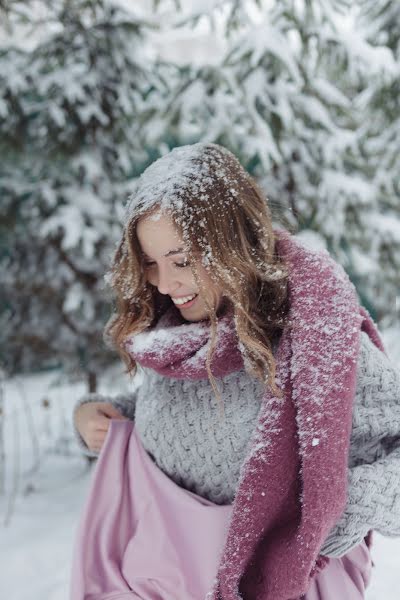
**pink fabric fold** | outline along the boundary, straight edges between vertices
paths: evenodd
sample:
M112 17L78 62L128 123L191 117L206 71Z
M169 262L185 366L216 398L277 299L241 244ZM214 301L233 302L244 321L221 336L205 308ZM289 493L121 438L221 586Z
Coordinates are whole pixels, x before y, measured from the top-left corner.
M179 487L160 470L143 448L132 422L111 420L105 442L92 476L86 501L76 533L71 577L70 600L198 600L206 600L215 578L226 533L231 506L219 506L191 492ZM330 560L329 565L313 579L304 600L362 600L371 575L372 561L365 541L341 558Z
M142 600L202 600L212 586L225 537L231 506L219 506L177 485L158 468L143 448L131 421L112 420L93 475L89 492L78 527L74 550L70 600L118 600L130 597Z

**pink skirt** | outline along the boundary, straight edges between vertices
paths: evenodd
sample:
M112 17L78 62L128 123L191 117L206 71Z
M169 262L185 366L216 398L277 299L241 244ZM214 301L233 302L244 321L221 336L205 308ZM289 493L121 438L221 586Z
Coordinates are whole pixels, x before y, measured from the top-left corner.
M70 600L204 600L212 589L225 539L231 512L231 505L220 506L178 486L158 468L142 446L132 421L111 420L104 444L92 474L89 490L75 536L71 573ZM372 563L368 548L364 541L341 558L334 559L314 578L303 600L362 600L370 579Z

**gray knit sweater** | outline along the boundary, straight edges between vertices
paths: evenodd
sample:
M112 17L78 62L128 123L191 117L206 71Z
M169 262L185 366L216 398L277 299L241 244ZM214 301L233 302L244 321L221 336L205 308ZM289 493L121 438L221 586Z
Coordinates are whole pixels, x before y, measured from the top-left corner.
M122 414L135 421L135 426L144 447L160 469L179 485L219 504L232 503L238 482L240 468L245 457L247 445L256 422L263 390L262 384L242 370L218 380L224 404L225 416L221 417L218 403L208 380L180 380L161 376L149 369L143 369L143 382L134 393L111 398L96 394L89 394L79 399L74 408L74 413L83 402L94 401L111 402ZM386 536L400 536L400 372L371 341L366 333L362 333L357 373L357 386L354 406L348 465L348 500L343 514L328 536L321 549L321 554L339 558L360 542L369 530L373 529ZM90 451L74 426L75 437L84 454L94 457L98 454Z

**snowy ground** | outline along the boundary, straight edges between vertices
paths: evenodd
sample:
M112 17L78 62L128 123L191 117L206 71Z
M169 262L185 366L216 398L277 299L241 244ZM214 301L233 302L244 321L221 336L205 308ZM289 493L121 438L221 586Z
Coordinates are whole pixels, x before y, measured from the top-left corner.
M81 385L64 383L54 372L6 381L4 387L5 411L5 482L1 482L5 492L1 498L0 562L1 566L0 597L9 600L67 600L68 594L72 546L77 520L89 485L91 471L72 439L71 430L71 413L74 402L84 391ZM367 600L398 600L400 585L400 538L391 539L375 534L375 542L372 553L375 564L372 582L366 595ZM102 391L110 391L114 394L129 387L129 382L114 369L103 383ZM51 403L48 407L43 406L43 398Z

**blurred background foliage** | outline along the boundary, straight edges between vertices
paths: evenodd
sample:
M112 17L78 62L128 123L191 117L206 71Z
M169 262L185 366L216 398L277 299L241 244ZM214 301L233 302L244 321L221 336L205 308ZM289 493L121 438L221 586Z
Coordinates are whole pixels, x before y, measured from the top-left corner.
M399 327L400 247L400 3L396 0L280 0L123 2L115 0L45 0L21 2L9 0L0 4L0 363L7 374L60 367L71 379L86 379L89 391L95 391L99 374L117 357L103 344L102 331L111 311L112 300L102 278L120 235L125 201L141 172L152 161L175 146L203 140L221 143L233 151L266 191L275 219L329 250L344 267L357 288L361 300L382 329Z

